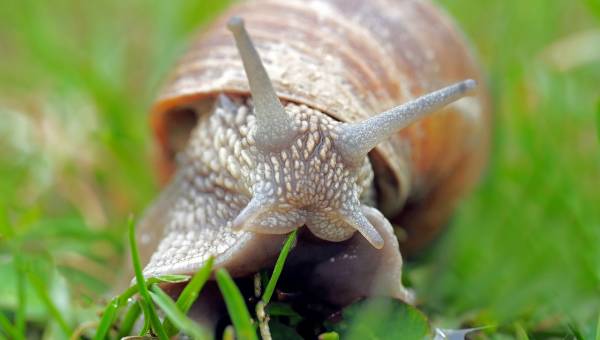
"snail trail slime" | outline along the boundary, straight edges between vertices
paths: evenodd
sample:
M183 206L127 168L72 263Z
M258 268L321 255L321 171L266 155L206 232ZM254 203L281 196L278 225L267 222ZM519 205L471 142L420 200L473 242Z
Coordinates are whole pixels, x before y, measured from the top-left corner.
M297 244L290 254L280 281L282 290L288 290L287 299L299 294L335 309L368 296L388 296L411 303L414 297L401 285L402 254L413 254L432 240L447 221L458 200L475 184L486 158L489 134L489 108L487 88L467 43L452 21L428 1L289 0L244 2L230 9L195 41L170 76L155 105L151 121L160 148L159 171L167 186L136 227L146 277L168 274L189 274L197 271L213 255L216 267L226 268L244 290L256 272L272 267L287 234L300 227ZM207 285L190 314L208 325L217 326L224 307L215 284ZM169 291L175 296L182 287L172 286Z

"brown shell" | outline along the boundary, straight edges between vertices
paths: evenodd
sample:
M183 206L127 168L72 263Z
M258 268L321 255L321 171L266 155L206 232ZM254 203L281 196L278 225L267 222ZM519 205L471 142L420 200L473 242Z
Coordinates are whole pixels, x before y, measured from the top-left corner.
M407 230L409 243L402 245L409 250L417 248L432 238L453 209L458 198L475 182L486 158L489 130L489 110L487 90L478 66L464 38L448 17L428 1L412 0L288 0L284 1L253 1L233 7L197 39L180 61L171 75L154 108L152 123L161 148L160 166L164 178L172 173L175 150L168 140L170 122L177 119L178 110L204 99L210 101L222 92L249 95L248 84L233 38L226 28L226 20L234 15L242 16L280 98L315 108L341 121L351 122L360 121L415 97L467 78L477 79L480 85L475 97L463 99L445 110L422 120L401 131L387 142L380 145L370 154L376 172L379 207L389 219Z

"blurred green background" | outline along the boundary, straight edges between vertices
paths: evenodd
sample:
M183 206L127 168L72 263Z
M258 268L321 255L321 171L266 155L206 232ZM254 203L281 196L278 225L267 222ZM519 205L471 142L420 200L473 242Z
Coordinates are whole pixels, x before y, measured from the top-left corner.
M4 322L34 325L45 338L56 338L62 330L95 320L100 305L120 271L125 248L125 221L130 213L139 215L159 190L153 171L152 144L146 113L168 69L184 49L190 35L228 4L220 0L128 1L111 0L99 2L68 0L38 1L0 0L0 312L0 330ZM492 158L487 174L475 194L463 203L447 233L428 256L408 265L407 274L422 300L421 307L437 326L498 325L494 338L511 337L522 329L537 338L562 333L592 338L600 318L600 4L597 0L493 0L439 0L441 4L457 19L479 52L493 92L495 112Z

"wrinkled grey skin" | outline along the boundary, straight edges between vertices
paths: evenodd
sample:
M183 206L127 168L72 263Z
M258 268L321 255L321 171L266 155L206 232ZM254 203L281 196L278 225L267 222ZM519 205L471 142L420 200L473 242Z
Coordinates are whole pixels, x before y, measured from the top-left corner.
M188 146L179 157L179 169L173 181L149 211L139 227L141 248L146 249L154 247L145 237L144 230L153 228L155 223L165 223L165 232L144 271L146 276L195 272L211 255L216 257L216 265L227 268L235 277L249 275L270 264L278 253L286 233L304 225L318 238L339 243L344 247L334 247L341 257L337 260L334 253L321 259L326 262L315 269L320 281L342 263L370 262L365 265L370 270L387 264L386 277L398 284L388 285L386 295L390 294L399 298L405 298L405 293L400 284L401 260L397 241L390 224L376 209L369 206L373 200L373 174L367 156L359 167L345 165L337 154L328 134L341 124L319 112L303 106L288 104L285 109L294 116L297 129L297 141L288 149L266 156L253 146L249 136L255 122L250 105L239 98L231 98L221 95L211 114L202 115L190 138ZM347 209L347 200L358 207L356 214L361 214L373 227L374 235L381 237L381 247L377 249L363 236L354 237L354 230L338 211ZM315 246L304 255L298 251L298 259L316 262ZM261 197L258 212L244 215L257 196ZM342 280L350 283L371 286L372 277L359 280ZM243 216L244 230L234 231L235 219ZM320 242L319 247L331 247L336 243ZM367 287L359 287L365 295ZM363 259L361 253L367 254Z

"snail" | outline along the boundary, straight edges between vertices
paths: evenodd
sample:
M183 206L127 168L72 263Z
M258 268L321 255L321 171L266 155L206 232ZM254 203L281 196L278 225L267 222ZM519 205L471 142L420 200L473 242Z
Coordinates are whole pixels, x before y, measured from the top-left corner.
M477 180L486 160L489 134L489 102L481 72L464 38L449 18L428 1L268 0L238 4L229 10L195 41L171 74L152 111L151 122L159 147L158 170L168 185L147 211L137 228L141 254L145 261L144 276L194 273L213 255L216 266L225 268L235 277L245 277L273 264L288 233L300 228L299 240L289 259L290 268L302 268L302 280L329 301L343 306L360 296L387 295L409 302L414 298L401 284L401 251L411 254L435 238L459 201Z

